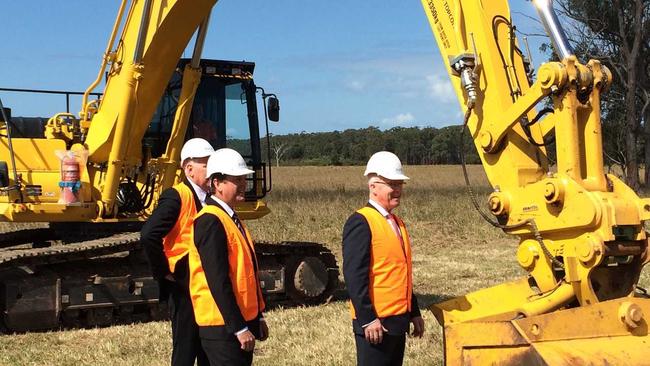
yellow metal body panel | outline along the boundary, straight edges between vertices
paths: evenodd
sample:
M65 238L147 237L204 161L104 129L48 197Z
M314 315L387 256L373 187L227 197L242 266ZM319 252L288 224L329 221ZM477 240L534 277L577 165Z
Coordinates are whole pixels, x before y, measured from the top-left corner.
M445 322L445 362L449 365L620 365L650 365L650 360L647 356L647 347L650 342L647 323L644 316L650 313L650 299L623 298L599 303L591 306L557 311L552 313L523 318L489 321L485 320L456 323L452 322ZM631 308L640 313L636 322L626 323L622 310Z
M37 204L41 202L46 203L56 203L59 199L60 193L59 182L61 178L60 168L62 164L56 153L66 152L66 142L58 139L41 139L13 138L12 142L17 172L20 176L20 183L23 188L27 186L40 186L41 194L33 196L24 194L22 198L25 203ZM80 201L85 202L90 200L89 179L88 171L81 166L80 176L83 188L80 192ZM10 173L12 168L7 139L0 139L0 161L7 162ZM19 192L15 190L0 193L0 203L9 203L19 201ZM10 184L14 186L13 175L9 174Z
M21 222L67 222L96 221L97 207L95 203L81 203L68 205L55 203L44 203L40 202L32 203L6 203L2 202L0 205L0 221Z
M236 205L235 209L240 217L245 220L258 219L270 213L270 209L266 206L265 202L261 200L258 200L254 202L243 202Z
M63 140L37 139L13 138L12 143L15 154L16 169L20 171L39 171L58 172L60 168L60 161L54 151L66 151L66 145ZM6 139L0 139L0 157L9 164L9 169L12 170L11 162L9 158L9 151L8 144Z

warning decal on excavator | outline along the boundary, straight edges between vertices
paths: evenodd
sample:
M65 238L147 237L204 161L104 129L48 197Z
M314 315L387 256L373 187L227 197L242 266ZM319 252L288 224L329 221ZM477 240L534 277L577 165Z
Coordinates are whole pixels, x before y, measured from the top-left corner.
M452 15L450 7L447 1L445 1L444 4L445 11L449 18L450 22L450 23L453 27L455 25L455 21L453 15Z
M436 27L438 35L442 44L443 44L445 48L449 49L451 45L449 40L444 30L444 28L438 17L438 12L432 0L428 0L427 4L432 18L434 22L434 26ZM445 7L447 10L447 12L450 16L450 21L453 26L454 23L454 19L451 15L449 11L449 6L445 1Z

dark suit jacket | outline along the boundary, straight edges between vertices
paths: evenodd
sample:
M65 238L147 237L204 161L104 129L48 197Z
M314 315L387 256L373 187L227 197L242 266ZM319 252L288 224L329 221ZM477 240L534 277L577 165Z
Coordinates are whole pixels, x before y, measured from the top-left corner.
M225 339L232 338L235 333L247 326L256 338L260 337L260 321L261 313L251 321L245 321L237 304L231 280L229 276L229 268L227 238L225 229L219 218L208 214L198 217L194 222L194 242L197 248L210 291L224 319L225 326L205 326L199 327L200 337L212 339ZM210 197L206 197L206 205L215 205L223 210L221 206ZM257 268L254 261L255 270L257 274Z
M357 319L353 319L353 329L356 334L364 334L362 326L372 322L377 316L369 295L369 281L371 242L372 237L369 225L365 217L356 212L348 218L343 230L343 272L350 299L355 310ZM387 329L389 334L396 335L402 335L408 332L410 319L420 315L416 296L413 293L410 313L395 316L391 316L381 319L383 326ZM368 203L368 207L375 208Z
M174 227L179 217L182 205L180 196L177 190L173 188L168 188L161 195L158 202L158 205L141 230L141 236L140 240L149 262L150 267L154 278L158 280L160 285L160 301L166 301L168 293L168 286L165 279L166 275L170 274L169 265L163 250L163 239ZM175 267L175 273L172 274L177 282L183 287L187 289L188 283L188 260L187 255L178 261ZM197 195L188 180L184 178L183 183L190 188L193 193L193 197L194 203L198 212L202 207Z

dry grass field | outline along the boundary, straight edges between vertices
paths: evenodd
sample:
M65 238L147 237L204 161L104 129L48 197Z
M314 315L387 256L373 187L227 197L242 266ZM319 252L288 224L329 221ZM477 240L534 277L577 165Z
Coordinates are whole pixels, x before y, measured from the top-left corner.
M422 309L442 299L496 284L524 274L515 262L516 240L485 224L475 211L465 191L461 169L457 166L406 167L406 172L412 179L405 188L405 196L397 212L405 219L413 239L414 287ZM348 216L368 199L362 167L283 167L274 170L274 185L268 201L273 213L267 217L248 224L255 238L266 241L297 240L322 242L335 252L340 264L341 258L340 238L343 224ZM169 363L171 340L167 321L97 329L0 336L0 365L165 365ZM354 365L354 344L347 304L340 300L323 306L272 310L266 314L271 333L270 340L257 344L255 365ZM408 340L405 365L437 365L442 363L442 339L440 329L430 312L423 311L426 324L425 338ZM470 167L470 174L480 194L489 192L481 166Z

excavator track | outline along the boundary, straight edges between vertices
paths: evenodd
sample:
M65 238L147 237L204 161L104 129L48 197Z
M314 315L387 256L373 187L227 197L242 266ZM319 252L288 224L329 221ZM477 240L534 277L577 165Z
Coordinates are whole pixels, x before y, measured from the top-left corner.
M140 248L139 233L122 233L103 238L87 241L56 245L42 248L18 248L0 249L0 271L11 267L39 265L59 263L93 258L100 256L135 250Z
M0 332L19 332L69 328L104 326L113 324L164 319L168 313L165 301L160 303L158 283L152 278L143 254L137 231L117 232L99 227L72 224L76 230L70 230L70 225L44 225L24 227L17 226L12 230L0 225ZM336 258L327 248L318 243L298 242L256 243L260 281L269 306L314 305L328 301L339 286Z
M63 327L89 327L161 319L166 316L165 305L158 302L158 286L151 276L140 250L139 232L112 232L100 229L93 232L83 227L77 227L78 231L72 231L67 227L47 226L10 231L3 228L0 240L0 331L11 332L57 329ZM30 236L34 241L25 242ZM9 247L10 240L16 244Z

